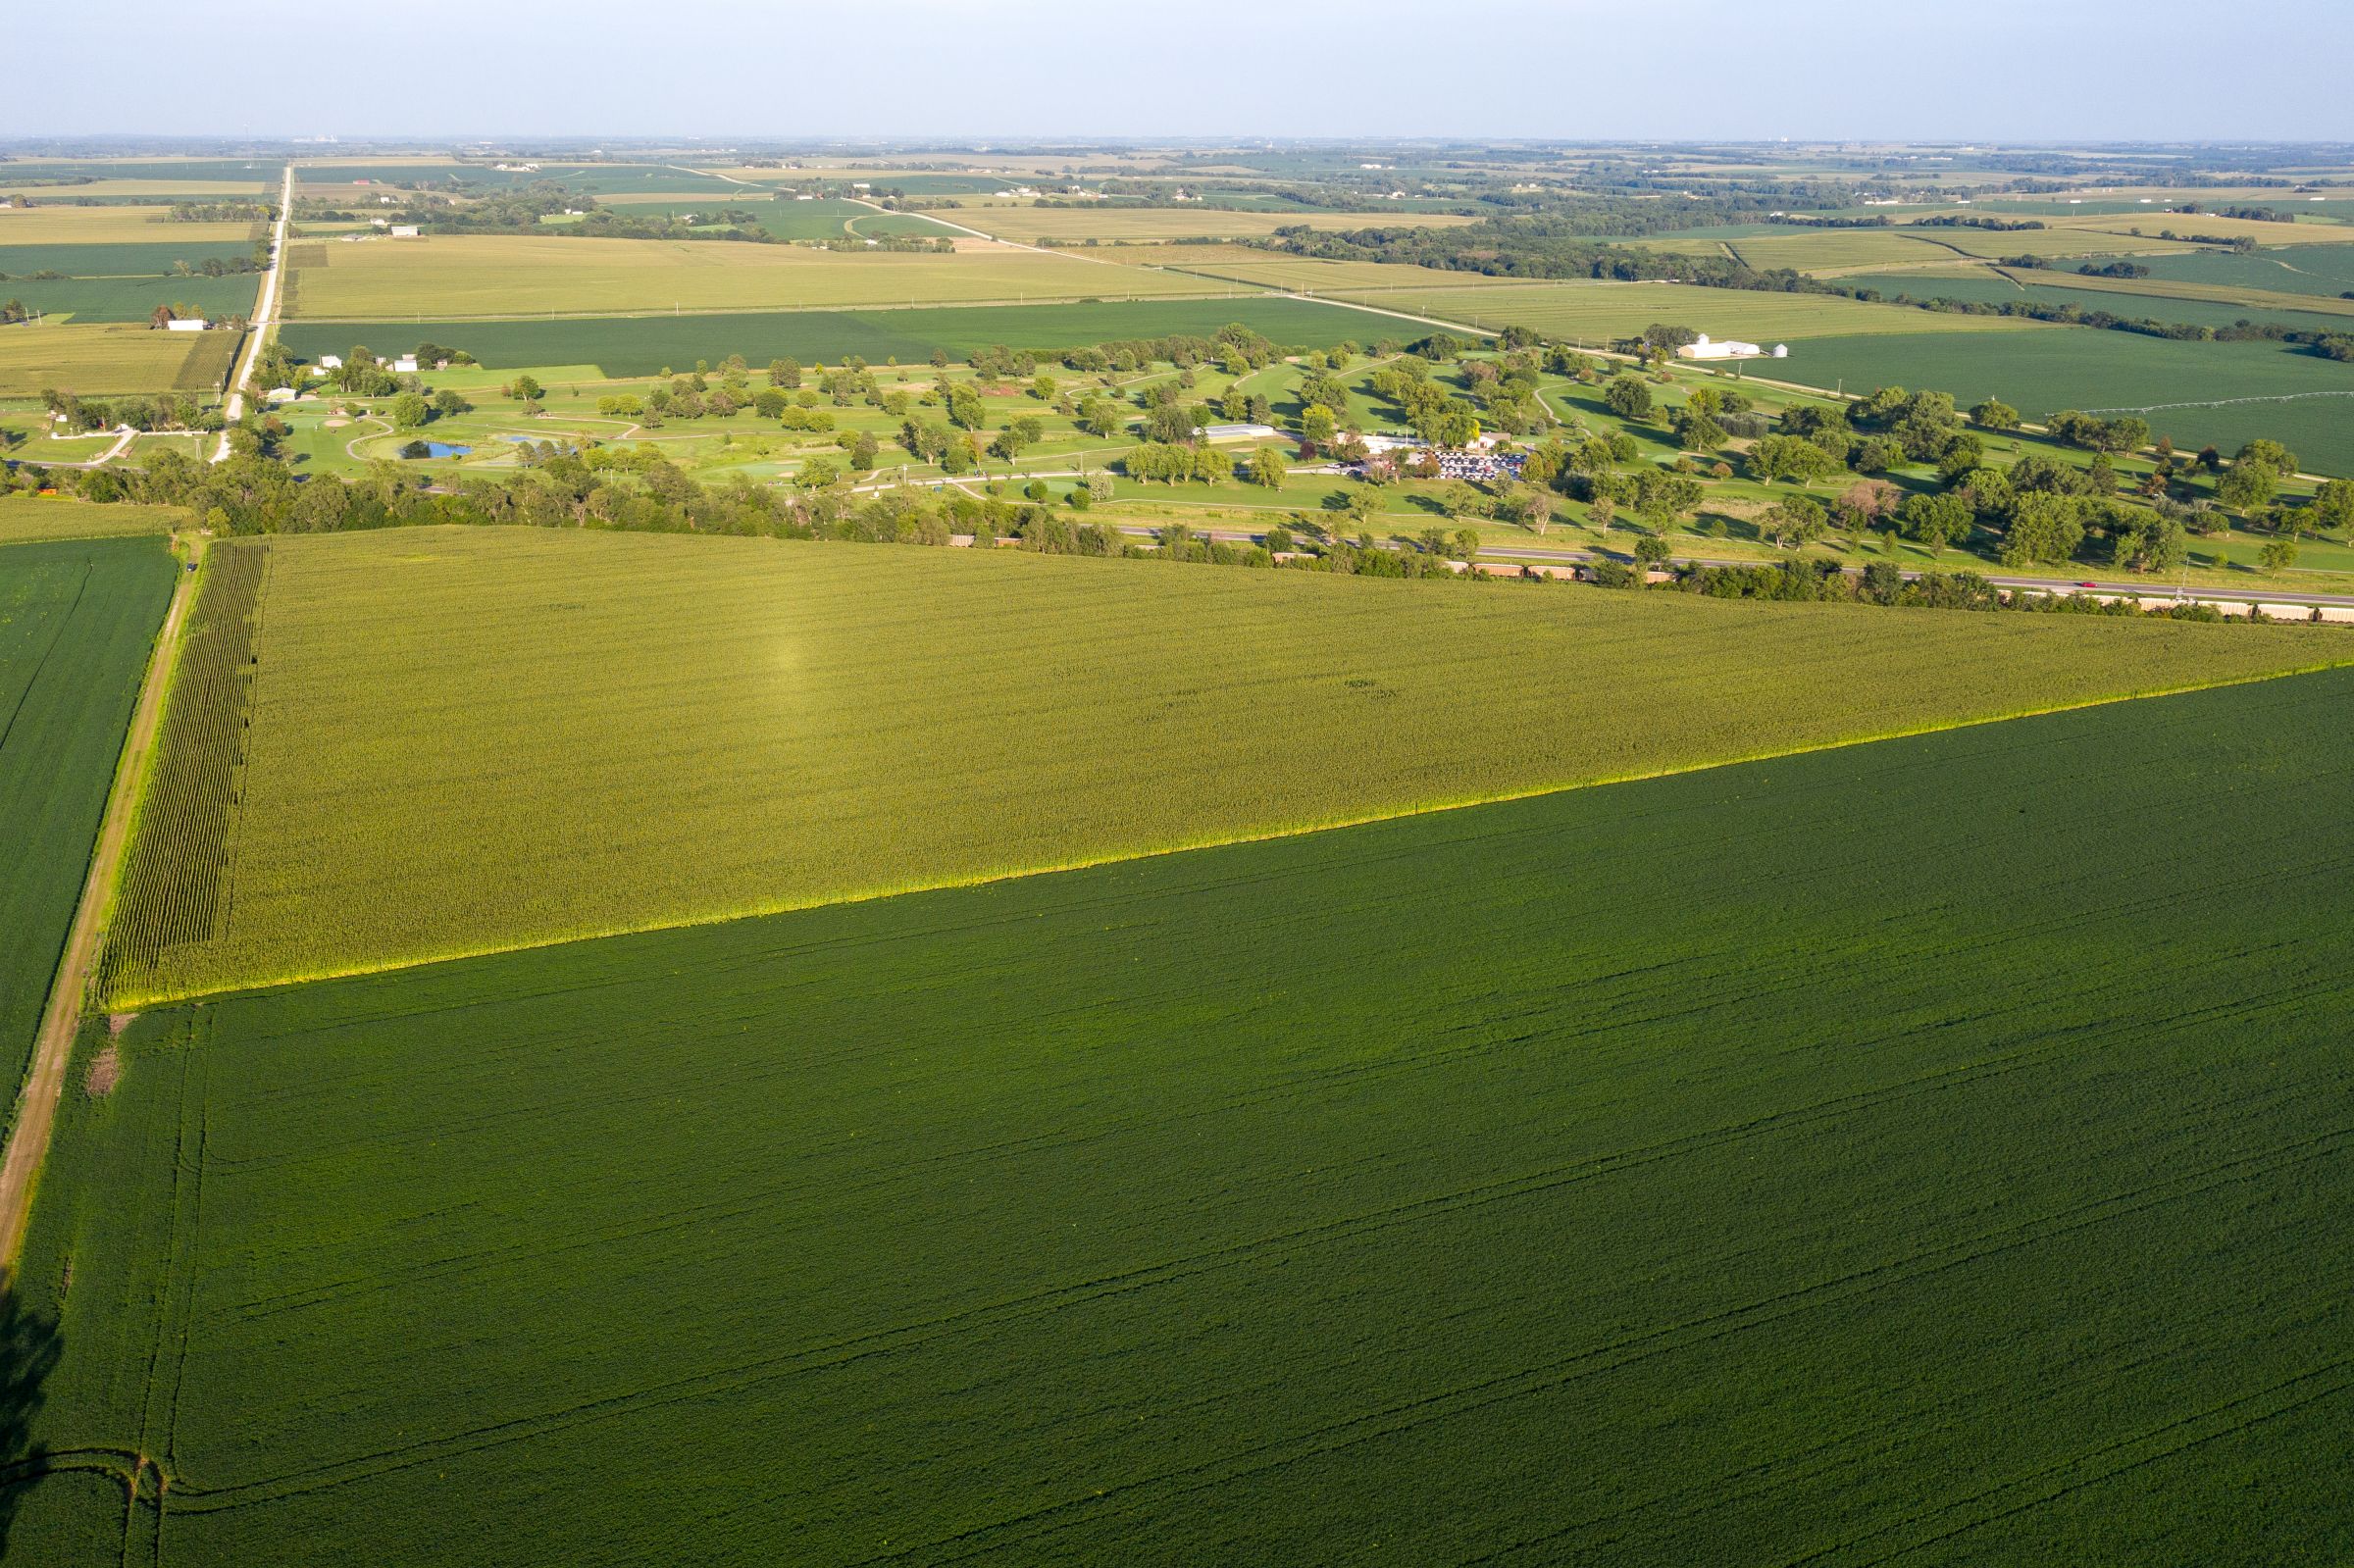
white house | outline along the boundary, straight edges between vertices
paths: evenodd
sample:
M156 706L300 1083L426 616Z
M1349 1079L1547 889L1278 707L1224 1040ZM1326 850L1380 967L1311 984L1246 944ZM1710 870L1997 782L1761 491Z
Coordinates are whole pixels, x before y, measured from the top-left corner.
M342 368L343 361L341 356L333 354L322 354L317 361L318 366L325 370L333 370Z
M391 363L391 371L397 375L413 375L419 373L419 364L414 354L397 356Z
M180 331L202 331L208 329L210 324L207 320L195 318L172 319L166 325L168 330Z
M1713 340L1707 333L1701 333L1691 343L1678 346L1675 352L1677 357L1690 360L1716 360L1758 357L1764 352L1758 344L1734 340Z

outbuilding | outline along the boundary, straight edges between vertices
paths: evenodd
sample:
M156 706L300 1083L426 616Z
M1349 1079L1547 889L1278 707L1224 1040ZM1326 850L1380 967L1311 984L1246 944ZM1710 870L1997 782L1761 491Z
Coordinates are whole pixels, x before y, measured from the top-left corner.
M1713 340L1706 332L1697 336L1693 342L1679 346L1675 351L1677 357L1689 360L1716 360L1759 357L1764 351L1755 343L1733 340Z
M210 324L207 320L199 318L175 318L165 324L168 330L179 331L202 331L209 329Z

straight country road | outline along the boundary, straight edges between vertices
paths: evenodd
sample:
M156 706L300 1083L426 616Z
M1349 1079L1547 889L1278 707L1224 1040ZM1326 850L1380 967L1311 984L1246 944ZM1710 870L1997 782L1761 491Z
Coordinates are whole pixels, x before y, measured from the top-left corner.
M274 325L287 263L286 244L294 178L294 167L290 162L284 170L279 215L273 231L271 265L264 275L260 296L243 350L232 370L230 393L224 411L226 423L210 461L217 464L226 460L230 452L230 432L243 416L245 399L243 389Z
M108 798L74 920L38 1030L33 1056L0 1166L0 1294L4 1294L21 1246L80 1020L80 1007L103 934L102 923L120 868L140 784L149 764L176 651L201 573L182 570L154 644ZM191 535L191 564L202 557L203 538Z

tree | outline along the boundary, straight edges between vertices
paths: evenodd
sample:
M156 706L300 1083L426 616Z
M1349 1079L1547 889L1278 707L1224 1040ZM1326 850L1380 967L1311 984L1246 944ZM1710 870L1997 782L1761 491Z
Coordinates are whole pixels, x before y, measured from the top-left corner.
M1894 512L1902 494L1895 485L1883 480L1861 480L1849 486L1837 499L1842 513L1852 520L1855 527L1869 527Z
M1648 420L1654 412L1654 400L1650 387L1638 378L1622 375L1612 379L1604 389L1604 404L1621 418L1630 421Z
M538 401L544 394L544 388L536 379L527 373L518 377L508 387L508 395L519 401Z
M1778 501L1758 519L1762 533L1777 546L1803 545L1820 537L1827 526L1824 509L1819 502L1809 496L1793 495Z
M2046 492L2029 492L2016 497L2005 532L2000 557L2003 565L2015 568L2037 564L2059 564L2071 559L2082 542L2084 531L2076 498Z
M1967 500L1954 492L1916 494L1906 499L1898 508L1897 519L1906 535L1927 547L1934 554L1941 554L1949 543L1968 534L1974 524L1973 509Z
M2260 550L2260 563L2267 573L2276 573L2293 568L2298 557L2298 542L2293 533L2282 533L2265 541Z
M434 413L437 417L455 416L471 411L472 405L457 391L445 387L435 392L430 402Z
M1666 539L1659 534L1649 534L1638 538L1634 543L1633 552L1637 561L1647 569L1662 565L1671 558L1671 548Z
M1767 481L1784 481L1803 483L1827 478L1840 471L1841 463L1812 440L1799 435L1768 435L1756 439L1745 459L1751 475Z
M2236 463L2217 478L2215 488L2216 498L2225 505L2251 515L2271 500L2277 488L2278 478L2273 469L2265 465Z
M1590 505L1591 519L1596 531L1607 535L1615 518L1615 503L1612 497L1606 494L1596 496Z
M1710 450L1722 445L1727 437L1723 427L1704 408L1688 406L1676 412L1672 421L1672 429L1680 446L1687 450L1700 451Z
M794 389L800 387L802 380L802 368L796 360L789 356L771 360L768 370L768 379L771 386L776 388Z
M1250 481L1257 487L1272 489L1281 487L1288 478L1288 469L1278 448L1271 445L1257 447L1251 457L1248 471Z
M2243 445L2232 460L2235 467L2250 466L2267 469L2278 479L2290 478L2299 470L2298 458L2279 442L2269 438L2256 438Z
M2113 564L2121 569L2148 573L2176 572L2188 562L2186 531L2180 521L2152 514L2137 514L2112 530Z
M1310 454L1328 447L1334 442L1336 431L1336 418L1332 409L1321 404L1311 403L1303 410L1300 422L1300 437L1303 448Z
M399 394L391 403L389 412L392 425L396 430L407 430L421 428L427 423L432 411L426 397L414 392Z
M1475 529L1465 528L1454 531L1453 540L1456 556L1468 564L1476 562L1480 544L1480 536Z
M1971 407L1969 413L1971 421L1983 429L1999 431L2009 431L2017 430L2021 422L2018 409L1998 399L1989 398Z
M2325 481L2318 488L2308 509L2314 527L2344 529L2354 528L2354 480L2333 479Z

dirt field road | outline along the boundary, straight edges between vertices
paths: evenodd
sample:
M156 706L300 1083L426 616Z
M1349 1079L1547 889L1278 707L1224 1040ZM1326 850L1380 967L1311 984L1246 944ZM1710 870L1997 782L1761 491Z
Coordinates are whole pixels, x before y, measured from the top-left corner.
M122 860L139 784L149 764L175 652L201 574L182 571L154 645L104 811L90 865L37 1036L33 1057L0 1169L0 1292L4 1292L21 1246L79 1021L79 1008L103 934L101 923ZM201 556L203 540L193 541L194 554Z

